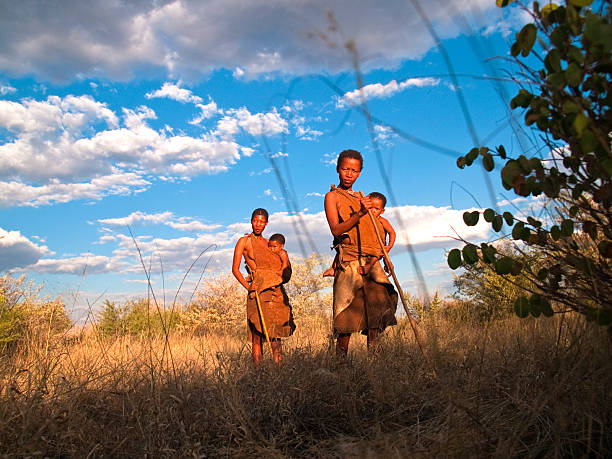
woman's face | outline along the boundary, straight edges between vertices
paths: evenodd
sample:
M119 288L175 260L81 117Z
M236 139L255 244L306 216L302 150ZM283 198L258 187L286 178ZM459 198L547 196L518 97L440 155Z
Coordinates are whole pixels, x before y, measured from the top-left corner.
M343 188L350 189L359 176L361 171L361 164L359 160L352 158L343 158L340 163L337 167L337 171L339 175L340 185Z
M262 234L263 231L267 225L268 221L264 215L256 215L256 216L252 218L251 222L253 233L258 236Z

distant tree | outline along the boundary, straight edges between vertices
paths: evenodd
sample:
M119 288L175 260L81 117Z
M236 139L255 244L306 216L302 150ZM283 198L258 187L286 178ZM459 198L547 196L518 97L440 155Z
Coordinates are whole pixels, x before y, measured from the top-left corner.
M547 259L546 266L535 269L522 263L520 258L498 253L494 245L487 243L479 245L467 244L461 249L449 251L448 262L452 269L482 262L491 266L497 274L511 279L519 274L526 277L535 288L527 287L514 303L514 310L521 317L553 314L551 301L563 308L577 311L612 331L612 157L610 139L612 128L611 94L612 50L611 2L597 2L598 10L588 8L593 0L567 0L564 5L548 3L541 8L538 2L534 2L531 10L521 4L534 20L522 28L511 48L511 54L520 69L520 89L511 102L511 109L525 109L524 120L526 125L534 128L550 152L548 156L524 155L510 157L502 144L494 149L479 145L457 161L458 167L471 166L479 157L484 168L491 173L495 168L496 157L502 162L501 181L503 187L522 197L545 196L544 215L532 213L525 218L510 212L499 214L494 209L485 209L482 216L497 233L508 227L519 253L526 247L539 253ZM477 225L481 212L475 211L463 214L466 225ZM510 0L496 0L499 6L509 5Z
M134 335L161 335L169 332L177 328L181 321L182 315L180 311L171 311L162 307L158 308L155 304L144 298L141 299L131 300L122 305L106 300L104 302L104 306L98 316L98 329L101 334L107 336L111 336L127 334Z
M464 263L464 271L454 278L453 283L455 290L453 297L459 301L459 305L465 310L463 314L467 320L486 321L504 318L513 313L514 300L526 290L533 290L537 288L525 274L526 270L510 278L498 275L493 265L485 263L482 259L473 264ZM524 251L520 253L508 242L499 242L495 247L499 256L507 256L520 261L523 265L528 266L533 270L543 266L543 262L534 251Z
M26 277L15 278L9 275L0 276L0 350L13 347L24 342L31 342L38 339L48 340L62 334L72 326L72 321L66 312L64 303L60 299L53 300L38 297L40 287L36 288L30 283L26 283Z

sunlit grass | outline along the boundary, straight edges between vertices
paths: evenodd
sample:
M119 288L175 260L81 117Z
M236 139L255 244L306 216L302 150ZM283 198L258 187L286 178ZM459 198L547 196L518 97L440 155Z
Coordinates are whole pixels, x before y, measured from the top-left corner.
M103 339L91 328L79 338L61 339L46 348L32 341L1 357L0 452L7 455L85 456L257 456L392 457L421 456L607 456L612 450L610 434L612 366L610 362L610 342L604 330L583 323L581 318L521 321L515 318L481 327L427 319L421 326L436 373L424 360L405 321L387 333L377 356L368 353L362 336L355 336L348 359L338 361L329 347L329 324L325 319L305 319L295 335L285 342L285 359L280 369L267 358L260 371L253 370L245 334L219 332L202 336L179 334L154 339L126 337Z

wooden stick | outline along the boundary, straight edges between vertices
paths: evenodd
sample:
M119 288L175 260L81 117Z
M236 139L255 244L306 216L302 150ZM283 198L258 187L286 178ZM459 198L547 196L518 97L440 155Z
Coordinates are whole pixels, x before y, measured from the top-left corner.
M391 274L400 297L402 304L404 308L418 345L424 357L429 363L435 374L435 370L422 344L416 324L407 306L403 291L397 278L392 264L380 234L374 217L369 208L367 211L374 229L377 239L383 254L384 259ZM361 197L364 197L363 193L359 191Z
M259 296L256 290L255 289L255 294L256 302L260 318L262 329L263 332L269 347L271 355L273 355L273 351L267 330L264 319L264 317L259 298Z

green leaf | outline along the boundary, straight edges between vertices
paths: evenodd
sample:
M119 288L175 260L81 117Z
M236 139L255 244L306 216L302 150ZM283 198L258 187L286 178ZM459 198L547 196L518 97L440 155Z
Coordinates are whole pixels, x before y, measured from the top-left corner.
M472 148L465 157L466 159L466 163L469 167L472 164L474 160L478 157L479 153L479 149L475 147L476 148Z
M574 231L574 221L570 219L564 219L561 224L561 235L564 237L571 237Z
M486 222L491 222L495 216L495 211L492 209L488 208L483 212L483 216Z
M576 115L576 116L573 123L573 126L579 137L582 136L583 133L587 126L589 122L589 118L582 113L580 113Z
M575 6L582 7L590 5L593 1L594 0L570 0L570 3Z
M505 221L508 226L512 226L514 221L513 215L509 212L504 212L503 215L503 217Z
M501 231L503 224L503 220L501 215L496 215L493 220L492 222L492 226L493 230L497 232Z
M535 42L537 33L537 29L535 25L531 23L525 25L519 33L517 41L519 42L521 48L521 52L524 57L528 56Z
M519 275L523 268L523 264L522 263L515 260L512 265L510 274L514 276L515 276Z
M492 246L482 242L481 247L482 255L484 263L490 264L495 262L495 259L496 249Z
M485 153L487 154L483 154L482 160L483 166L484 167L486 171L491 172L494 168L494 161L493 156L489 153Z
M558 8L558 5L557 5L553 3L550 3L546 5L541 9L542 16L545 16L549 14L553 11Z
M524 89L520 89L517 95L511 100L510 105L512 109L519 107L525 108L528 107L534 96L530 93Z
M562 108L562 112L564 115L573 114L579 113L581 110L580 106L571 100L569 99L568 99L563 102Z
M512 236L514 240L521 240L523 229L524 231L524 223L522 222L517 222L514 226L512 232Z
M529 314L529 303L528 299L524 296L519 296L515 301L514 306L514 310L516 315L521 318L526 318Z
M554 312L549 301L546 298L542 298L540 305L540 310L541 308L542 314L546 317L552 317L554 314Z
M447 260L449 267L453 270L454 270L461 266L462 262L461 255L461 253L459 249L452 249L449 253Z
M467 244L462 250L463 258L467 264L473 264L477 262L479 258L477 253L477 249L475 245L471 244Z
M470 212L466 211L463 215L463 219L466 225L470 226L474 226L478 223L479 217L479 213L478 211L474 211Z
M559 72L562 70L561 65L561 56L559 50L554 47L547 55L545 59L545 65L547 69L550 73Z
M514 2L516 0L496 0L496 3L497 7L505 7Z
M570 63L565 71L565 79L569 86L574 87L578 87L582 81L583 75L582 69L575 63Z
M521 172L518 162L515 160L509 160L506 164L502 169L501 174L503 186L507 189L512 189L514 180Z
M550 232L551 236L553 239L553 240L557 241L559 240L561 236L561 232L560 228L556 225L555 225L551 227Z
M512 268L513 261L510 257L504 256L495 261L495 270L497 274L502 275L506 275L510 273Z

